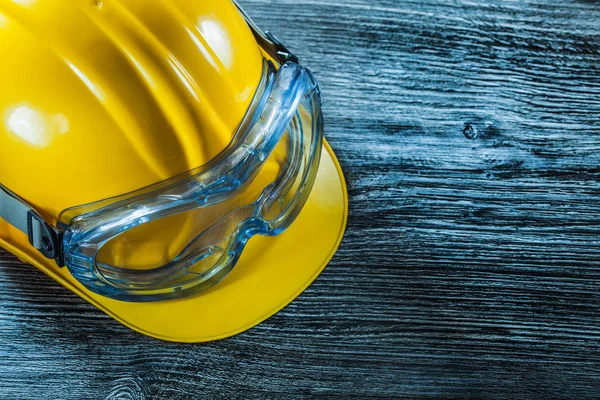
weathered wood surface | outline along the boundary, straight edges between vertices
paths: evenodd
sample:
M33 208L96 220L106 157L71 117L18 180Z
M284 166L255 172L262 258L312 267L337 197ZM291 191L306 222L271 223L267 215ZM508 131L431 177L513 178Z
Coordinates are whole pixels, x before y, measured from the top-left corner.
M323 85L328 138L337 151L348 178L351 206L348 235L330 266L310 289L281 313L248 332L231 339L203 345L182 345L159 342L132 332L4 252L0 252L0 398L133 398L178 399L191 398L394 397L599 398L600 394L600 14L600 1L422 0L242 0L259 24L272 30L312 68Z

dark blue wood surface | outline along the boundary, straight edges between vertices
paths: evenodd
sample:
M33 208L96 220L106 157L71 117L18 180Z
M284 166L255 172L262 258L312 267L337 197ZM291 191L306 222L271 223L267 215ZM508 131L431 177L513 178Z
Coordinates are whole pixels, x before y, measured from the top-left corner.
M313 69L323 86L328 139L337 152L348 178L351 208L348 233L336 257L315 284L289 307L259 326L234 338L202 345L168 344L135 334L5 252L0 252L0 398L131 399L356 397L361 398L600 398L600 389L600 73L600 1L508 0L342 0L240 0L260 25L273 31Z

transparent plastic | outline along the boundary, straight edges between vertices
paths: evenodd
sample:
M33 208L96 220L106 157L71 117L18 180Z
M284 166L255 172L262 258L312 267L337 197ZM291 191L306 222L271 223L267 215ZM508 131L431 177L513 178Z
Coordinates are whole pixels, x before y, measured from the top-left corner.
M230 145L217 157L206 165L182 175L126 195L96 203L64 210L59 219L59 227L64 230L63 245L66 265L73 276L93 292L112 298L128 301L154 301L185 297L205 290L217 283L229 273L239 258L247 241L254 235L277 235L284 231L295 219L306 202L316 178L323 140L323 124L319 86L308 69L289 61L277 70L272 64L265 61L264 74L252 104Z

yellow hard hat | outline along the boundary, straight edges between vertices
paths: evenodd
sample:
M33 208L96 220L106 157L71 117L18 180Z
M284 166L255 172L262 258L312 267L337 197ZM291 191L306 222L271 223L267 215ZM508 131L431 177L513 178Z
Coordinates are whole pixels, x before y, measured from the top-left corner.
M94 0L0 0L0 245L24 261L34 265L66 287L122 323L146 335L170 341L197 342L220 339L244 331L271 316L299 295L319 274L336 251L344 233L347 215L347 195L341 168L323 136L320 89L314 77L274 35L260 30L235 1L223 0Z

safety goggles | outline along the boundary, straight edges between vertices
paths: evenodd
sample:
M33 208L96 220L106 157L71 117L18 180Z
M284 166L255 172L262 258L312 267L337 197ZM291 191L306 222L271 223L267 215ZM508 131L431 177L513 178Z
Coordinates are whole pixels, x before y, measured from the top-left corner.
M225 277L234 266L249 239L255 235L279 235L292 223L306 202L316 178L323 140L323 124L319 86L309 70L299 65L296 60L272 35L260 33L261 37L274 47L273 53L284 64L278 69L269 61L264 62L263 75L255 97L231 144L208 164L176 177L129 194L91 204L68 209L60 214L57 227L52 227L28 204L0 185L0 217L27 234L32 245L48 258L55 259L59 266L66 266L72 275L89 290L107 297L128 301L154 301L184 297L206 290Z

